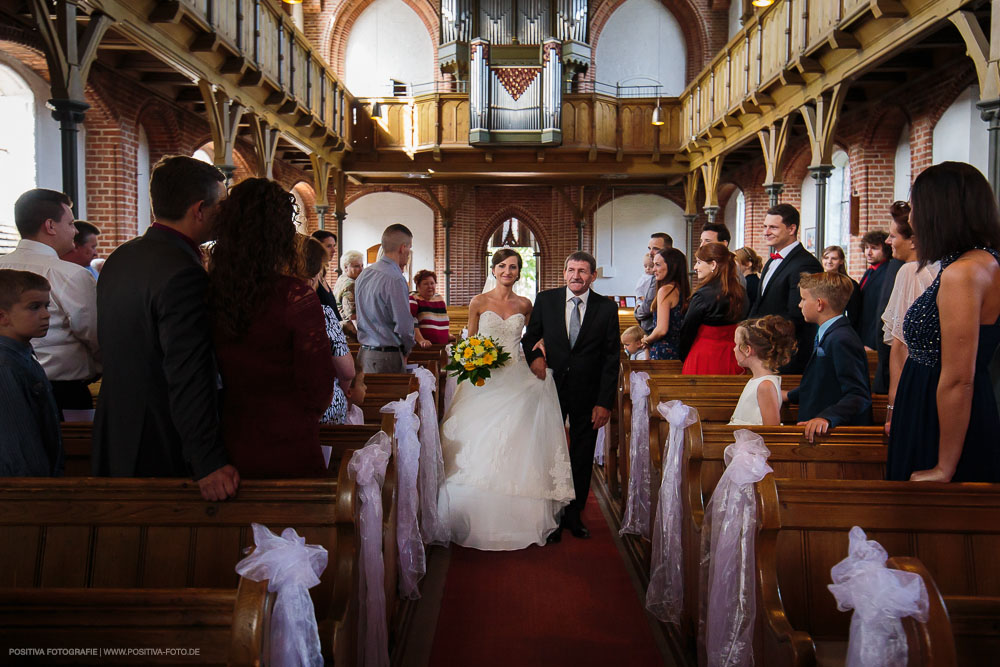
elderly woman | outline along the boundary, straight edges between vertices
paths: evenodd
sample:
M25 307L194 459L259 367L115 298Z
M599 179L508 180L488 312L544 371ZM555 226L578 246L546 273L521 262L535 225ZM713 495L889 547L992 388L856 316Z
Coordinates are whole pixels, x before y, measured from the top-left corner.
M436 293L437 282L435 272L428 270L421 270L414 277L416 292L410 296L410 310L416 321L415 338L418 345L423 348L428 347L433 344L447 344L449 340L449 319L445 303L442 297Z
M348 250L341 256L341 273L333 289L333 294L338 304L343 321L355 320L355 280L360 274L363 269L363 256L358 250Z
M976 168L964 163L946 162L926 168L915 180L911 190L911 224L920 268L940 260L940 271L926 291L915 299L904 317L902 332L909 353L901 372L895 396L888 449L887 476L889 480L1000 482L1000 448L997 444L1000 420L989 368L1000 342L1000 212L990 184Z

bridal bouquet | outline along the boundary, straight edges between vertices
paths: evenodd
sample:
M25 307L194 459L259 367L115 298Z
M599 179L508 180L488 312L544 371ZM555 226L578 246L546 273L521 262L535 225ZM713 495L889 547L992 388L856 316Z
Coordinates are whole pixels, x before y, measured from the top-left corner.
M491 371L504 365L510 358L510 354L504 350L495 339L489 337L471 336L460 341L453 349L451 360L445 367L449 374L456 377L458 382L467 380L476 386L483 386L486 379L490 377Z

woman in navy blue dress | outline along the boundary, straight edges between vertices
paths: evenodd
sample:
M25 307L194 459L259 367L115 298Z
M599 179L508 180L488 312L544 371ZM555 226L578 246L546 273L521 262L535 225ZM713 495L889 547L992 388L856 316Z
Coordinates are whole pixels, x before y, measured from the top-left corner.
M928 289L912 304L904 319L903 334L910 353L901 374L894 402L886 473L889 480L1000 482L1000 416L988 369L1000 342L1000 213L992 190L980 171L965 163L946 162L923 171L912 186L912 225L921 264L941 261L941 271Z
M681 327L684 317L684 313L690 293L686 257L682 252L674 248L664 248L653 257L653 273L657 286L656 301L652 308L654 327L652 331L641 339L643 346L648 348L650 360L671 360L680 359L679 349Z

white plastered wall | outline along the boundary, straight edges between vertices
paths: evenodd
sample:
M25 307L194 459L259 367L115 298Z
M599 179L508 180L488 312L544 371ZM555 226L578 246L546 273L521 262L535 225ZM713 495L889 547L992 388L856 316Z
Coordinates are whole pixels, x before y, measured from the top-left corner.
M669 233L674 241L674 246L682 250L687 247L686 236L686 224L681 207L666 198L651 194L632 194L618 197L600 207L594 214L595 240L595 252L600 275L606 276L595 280L594 289L602 294L625 296L634 294L636 284L643 271L642 256L646 253L650 235L657 232Z
M964 90L940 118L933 131L932 158L933 165L946 161L955 161L966 162L976 167L985 174L987 170L988 156L987 123L981 119L980 113L976 106L979 97L978 86L974 85Z
M683 33L675 17L657 0L628 0L614 11L599 35L595 53L596 80L605 84L650 85L650 79L662 83L661 94L665 96L677 96L685 88L686 54Z
M434 81L434 54L429 33L417 14L401 0L376 0L356 19L348 38L345 59L345 86L357 97L386 97L392 94L390 78L413 85Z
M729 11L729 19L728 38L730 39L742 28L740 20L742 13L743 0L731 0Z
M908 201L911 182L911 158L910 135L910 126L906 123L901 131L894 158L894 199L898 201Z
M342 245L342 251L357 250L365 256L368 248L381 242L381 234L388 225L396 223L405 225L413 234L413 247L408 278L421 269L434 270L434 213L426 204L410 196L391 192L382 192L365 195L347 206ZM443 277L439 275L439 283L443 283Z

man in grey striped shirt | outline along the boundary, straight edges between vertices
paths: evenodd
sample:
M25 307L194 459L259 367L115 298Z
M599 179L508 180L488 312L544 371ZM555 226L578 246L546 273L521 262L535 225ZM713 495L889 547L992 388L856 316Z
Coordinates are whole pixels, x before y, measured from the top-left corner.
M402 224L392 224L384 230L381 241L383 257L362 271L355 283L355 304L357 312L358 339L361 346L359 357L365 373L405 373L405 359L415 344L415 322L410 312L408 286L403 270L409 260L412 244L412 232Z

